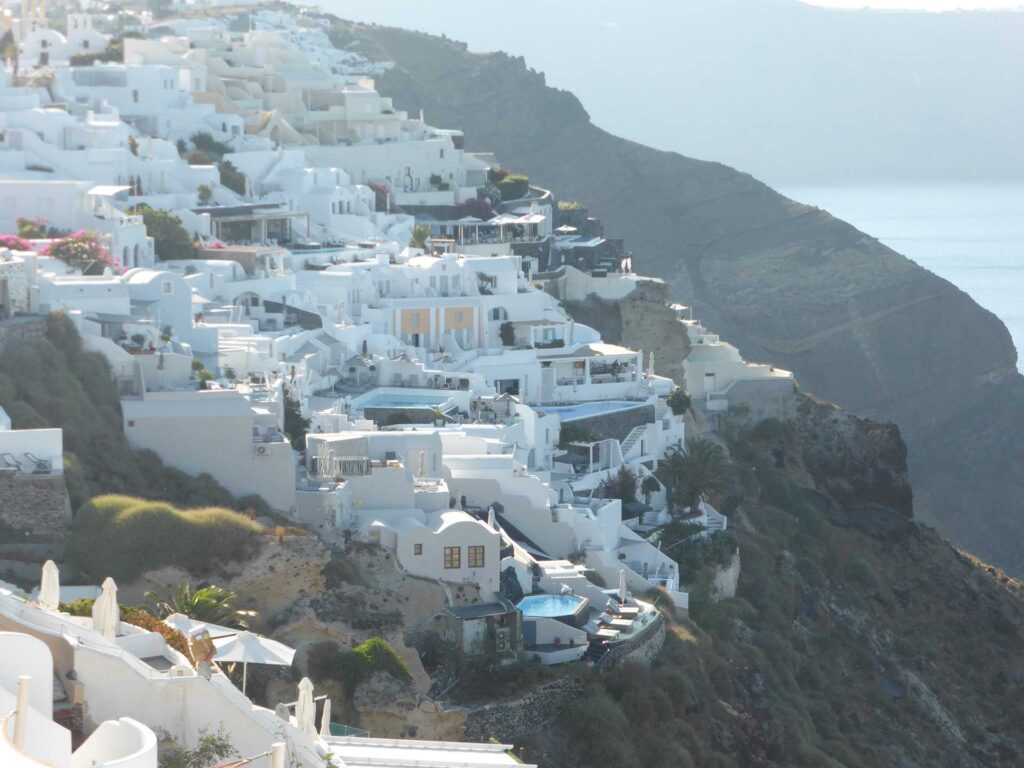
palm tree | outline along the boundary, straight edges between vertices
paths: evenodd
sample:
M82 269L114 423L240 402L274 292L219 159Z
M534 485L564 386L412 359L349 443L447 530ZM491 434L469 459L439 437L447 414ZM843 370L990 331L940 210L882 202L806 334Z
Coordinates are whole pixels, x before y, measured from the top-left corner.
M255 617L255 612L236 609L233 604L237 596L231 591L214 585L193 589L191 584L185 582L178 585L176 592L169 592L165 597L151 591L145 593L146 599L154 602L157 615L163 619L176 612L198 621L246 630L249 625L249 620Z
M431 228L427 225L418 224L414 226L409 245L414 248L425 249L427 240L431 235Z
M663 468L671 479L674 495L692 510L696 511L701 500L709 495L722 493L730 489L731 477L731 469L727 455L716 443L703 436L697 436L687 439L684 451L675 446L663 464Z

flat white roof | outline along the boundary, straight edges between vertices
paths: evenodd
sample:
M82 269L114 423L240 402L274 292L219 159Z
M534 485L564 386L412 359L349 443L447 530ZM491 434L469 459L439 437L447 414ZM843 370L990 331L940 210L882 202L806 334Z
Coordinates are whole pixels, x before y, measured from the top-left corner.
M511 745L493 744L386 739L349 737L345 738L333 738L329 741L331 753L341 759L347 768L359 768L372 766L376 768L489 768L493 766L510 766L520 764L507 753Z

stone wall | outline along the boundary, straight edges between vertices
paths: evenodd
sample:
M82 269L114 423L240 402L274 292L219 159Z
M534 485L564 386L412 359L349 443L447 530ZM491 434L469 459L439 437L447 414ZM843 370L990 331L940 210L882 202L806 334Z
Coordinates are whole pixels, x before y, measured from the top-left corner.
M622 440L636 427L654 422L655 418L654 405L638 404L638 407L594 416L582 419L577 419L570 422L573 426L580 427L600 439L614 438Z
M0 478L0 520L17 530L26 532L32 540L43 540L61 538L69 531L71 523L71 511L64 477L60 475L14 475L2 474Z
M512 702L490 705L469 713L465 723L464 740L470 742L485 742L493 738L504 743L512 743L537 732L558 716L565 707L583 693L583 682L576 678L564 678L549 683L523 698Z
M625 661L643 664L649 666L660 652L665 642L666 630L664 618L659 614L654 624L647 627L636 637L615 646L600 660L599 667L603 670L610 669Z
M734 597L736 593L741 567L740 554L738 549L726 567L720 567L716 569L711 585L711 598L716 601Z
M9 314L16 312L28 312L30 308L29 276L30 272L29 266L23 258L6 259L0 254L0 282L7 281L8 304L3 309Z
M29 340L44 337L46 330L46 322L44 317L28 316L21 316L0 322L0 354L14 344Z

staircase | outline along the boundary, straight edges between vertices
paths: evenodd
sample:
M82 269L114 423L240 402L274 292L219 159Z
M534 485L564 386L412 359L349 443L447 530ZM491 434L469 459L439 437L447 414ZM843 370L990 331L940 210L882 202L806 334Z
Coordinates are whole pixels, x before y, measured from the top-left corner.
M634 428L620 444L623 460L625 460L629 452L632 448L640 439L646 431L646 425L642 425Z
M604 657L608 652L608 646L603 641L595 640L590 640L587 651L583 654L583 659L597 665Z

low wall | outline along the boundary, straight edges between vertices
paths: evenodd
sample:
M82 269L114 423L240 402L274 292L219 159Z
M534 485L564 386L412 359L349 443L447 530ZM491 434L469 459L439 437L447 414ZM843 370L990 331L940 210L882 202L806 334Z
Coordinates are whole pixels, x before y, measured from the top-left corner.
M21 342L44 337L46 330L46 322L44 317L25 316L23 317L16 317L0 323L0 354L10 347Z
M625 661L643 664L649 666L660 652L665 642L666 630L664 618L660 614L655 622L647 627L636 637L614 646L598 663L599 669L608 670Z
M568 423L586 430L600 439L608 439L612 438L623 440L636 427L655 422L655 414L654 405L638 403L636 408L631 408L574 420Z
M71 513L64 475L15 475L1 474L0 479L0 520L18 530L27 532L29 536L26 540L49 540L66 536L71 524Z
M493 738L504 743L512 743L534 734L559 715L570 702L579 698L583 692L583 682L576 678L564 678L549 683L523 698L512 702L490 705L469 713L466 720L463 741L472 742L485 742Z

